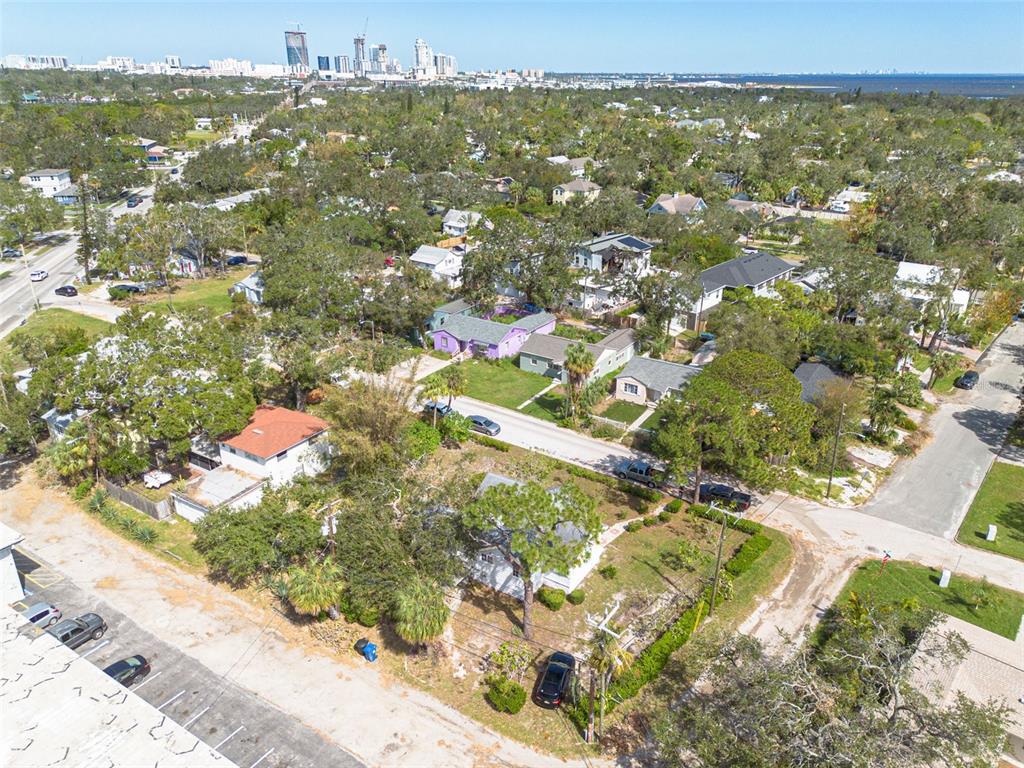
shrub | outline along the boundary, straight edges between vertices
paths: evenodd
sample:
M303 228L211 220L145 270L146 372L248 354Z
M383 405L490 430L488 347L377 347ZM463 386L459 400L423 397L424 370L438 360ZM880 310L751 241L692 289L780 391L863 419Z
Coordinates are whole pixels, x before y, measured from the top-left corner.
M661 500L662 494L657 490L605 475L596 471L563 462L560 462L565 470L571 475L600 483L608 487L616 489L621 492L639 497L648 501L655 502Z
M96 489L93 493L87 505L87 510L92 513L101 513L107 506L107 495L102 489Z
M114 301L125 300L131 296L130 292L124 289L116 288L109 288L108 291L109 298Z
M429 423L417 420L412 423L405 433L405 445L411 456L418 459L435 451L441 443L441 433Z
M630 533L638 531L644 526L643 520L634 520L628 523L627 523L624 529L625 531Z
M469 438L480 444L497 450L501 452L508 452L510 448L509 444L495 439L489 436L480 434L475 432L470 432Z
M566 593L562 590L544 586L539 589L536 594L537 601L552 611L558 611L563 605L566 599Z
M747 539L736 553L725 565L725 571L733 576L738 576L750 569L754 563L771 545L771 540L762 533L757 533Z
M611 580L616 578L618 571L616 566L611 564L600 567L598 570L599 575L600 575L607 580Z
M677 513L681 510L683 501L679 499L674 499L665 505L665 510L671 514Z
M143 524L138 524L135 529L131 534L132 538L141 543L148 546L157 542L159 536L157 531L152 526Z
M585 599L585 592L581 589L576 589L567 594L566 598L571 605L579 605L583 603Z
M762 532L762 526L755 522L730 515L729 520L728 527L738 530L749 535L753 535ZM705 504L695 504L690 506L690 512L695 516L721 524L721 513L712 512Z
M376 626L380 621L380 610L378 607L361 603L346 596L342 601L340 608L342 613L347 621L351 623L356 623L368 628Z
M82 481L76 485L72 491L72 498L76 501L82 501L88 496L93 487L93 482L87 479Z
M592 438L603 439L617 440L623 436L623 429L608 424L598 423L590 430Z
M658 520L663 523L668 523L672 518L672 513L666 509L662 509L657 516Z
M505 677L493 676L488 680L488 689L485 696L488 701L497 711L516 715L524 706L526 699L526 692L521 685Z
M647 527L651 527L655 525L659 522L658 518L654 516L647 516L642 519L643 526Z

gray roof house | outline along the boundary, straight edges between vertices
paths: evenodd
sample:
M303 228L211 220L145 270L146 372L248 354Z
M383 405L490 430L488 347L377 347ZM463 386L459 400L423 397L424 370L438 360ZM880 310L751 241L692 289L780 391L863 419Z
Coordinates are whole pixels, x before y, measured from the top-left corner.
M654 405L667 395L679 393L696 376L702 371L699 367L644 357L634 357L616 377L614 398L644 405Z
M521 370L536 373L560 380L563 384L567 383L568 377L564 367L567 351L570 346L579 342L561 336L533 334L520 349L519 366ZM632 329L619 329L611 333L596 344L584 344L585 348L593 355L595 364L587 381L594 381L620 368L631 360L635 352L635 341Z
M258 271L235 283L229 290L230 295L239 293L243 294L248 302L255 304L259 304L263 303L264 283L261 272Z
M435 308L428 324L429 330L432 331L436 330L443 326L451 316L466 315L470 315L474 307L472 303L468 302L461 298L459 298L442 305Z
M701 272L701 281L706 294L718 289L746 287L757 293L770 287L780 280L788 280L794 270L794 266L773 255L760 251L740 256L709 268Z
M594 200L599 196L602 189L599 185L589 180L577 178L569 182L555 186L552 193L552 203L560 205L564 205L572 199L578 196L583 198L584 202L590 202Z
M798 366L794 373L801 385L801 399L805 402L810 403L825 392L829 384L844 378L833 372L828 366L818 363L809 363L805 362Z

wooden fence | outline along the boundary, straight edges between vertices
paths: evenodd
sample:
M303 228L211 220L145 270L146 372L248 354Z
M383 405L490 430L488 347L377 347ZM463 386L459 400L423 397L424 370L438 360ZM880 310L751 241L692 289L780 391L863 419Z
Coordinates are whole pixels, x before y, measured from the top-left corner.
M101 479L100 483L108 494L119 501L157 520L163 520L171 515L170 503L165 499L159 502L155 502L135 492L117 485L105 479Z

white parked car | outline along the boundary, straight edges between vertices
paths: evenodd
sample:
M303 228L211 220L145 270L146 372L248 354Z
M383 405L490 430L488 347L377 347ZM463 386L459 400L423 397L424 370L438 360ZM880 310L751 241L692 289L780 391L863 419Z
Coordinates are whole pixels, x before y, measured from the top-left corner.
M849 213L850 209L849 203L844 201L835 201L830 205L829 209L834 212L841 213Z
M40 269L41 270L35 270L30 273L30 280L33 282L40 282L48 277L48 271Z

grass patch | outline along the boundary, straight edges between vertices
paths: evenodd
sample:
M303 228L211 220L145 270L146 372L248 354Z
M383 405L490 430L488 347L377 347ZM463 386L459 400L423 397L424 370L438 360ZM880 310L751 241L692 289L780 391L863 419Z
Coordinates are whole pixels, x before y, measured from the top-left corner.
M564 395L560 392L560 388L556 388L542 395L520 411L526 415L556 423L561 419L565 400Z
M614 400L600 415L605 418L620 422L627 425L631 424L648 410L645 406L621 400Z
M123 527L112 523L99 514L89 514L90 517L126 540L153 552L163 559L171 562L180 567L184 565L191 569L205 572L206 568L203 558L193 546L194 536L192 524L183 518L174 516L162 521L157 521L147 515L108 496L106 503L115 509L120 517L154 529L157 533L157 540L150 545L146 546L132 540L126 533Z
M563 324L556 324L555 328L552 333L552 335L586 343L596 343L602 340L608 334L600 330L591 330L573 325Z
M16 329L4 340L0 340L0 349L12 349L10 341L20 336L31 337L42 336L59 328L69 327L82 329L90 340L107 335L114 326L110 323L104 320L61 308L51 308L37 311L30 315L24 325ZM20 367L26 363L19 356L14 355L15 363Z
M207 130L190 130L185 132L184 139L187 142L213 142L221 138L222 134L220 132Z
M1015 639L1024 613L1024 595L1013 591L955 574L948 588L942 590L938 585L941 573L938 569L903 561L890 561L882 569L880 561L874 559L859 566L845 585L836 602L844 602L852 591L863 597L869 597L882 604L899 603L914 599L920 605L958 618L1010 639Z
M957 540L966 545L999 553L1024 561L1024 467L996 461L993 465L974 499L957 535ZM989 524L997 525L997 539L993 542L985 541Z
M224 276L195 280L182 280L172 287L170 302L176 309L191 309L197 307L207 307L219 314L227 313L232 309L233 301L228 291L233 285L244 277L243 270L235 270ZM134 301L149 304L168 304L168 296L165 289L159 289L145 295Z
M932 391L938 394L948 394L953 390L956 379L971 367L968 359L961 356L959 363L954 369L945 375L937 379L932 386Z
M552 380L544 376L520 370L511 361L489 362L477 360L472 360L461 364L467 376L467 396L497 405L513 409L551 384Z

